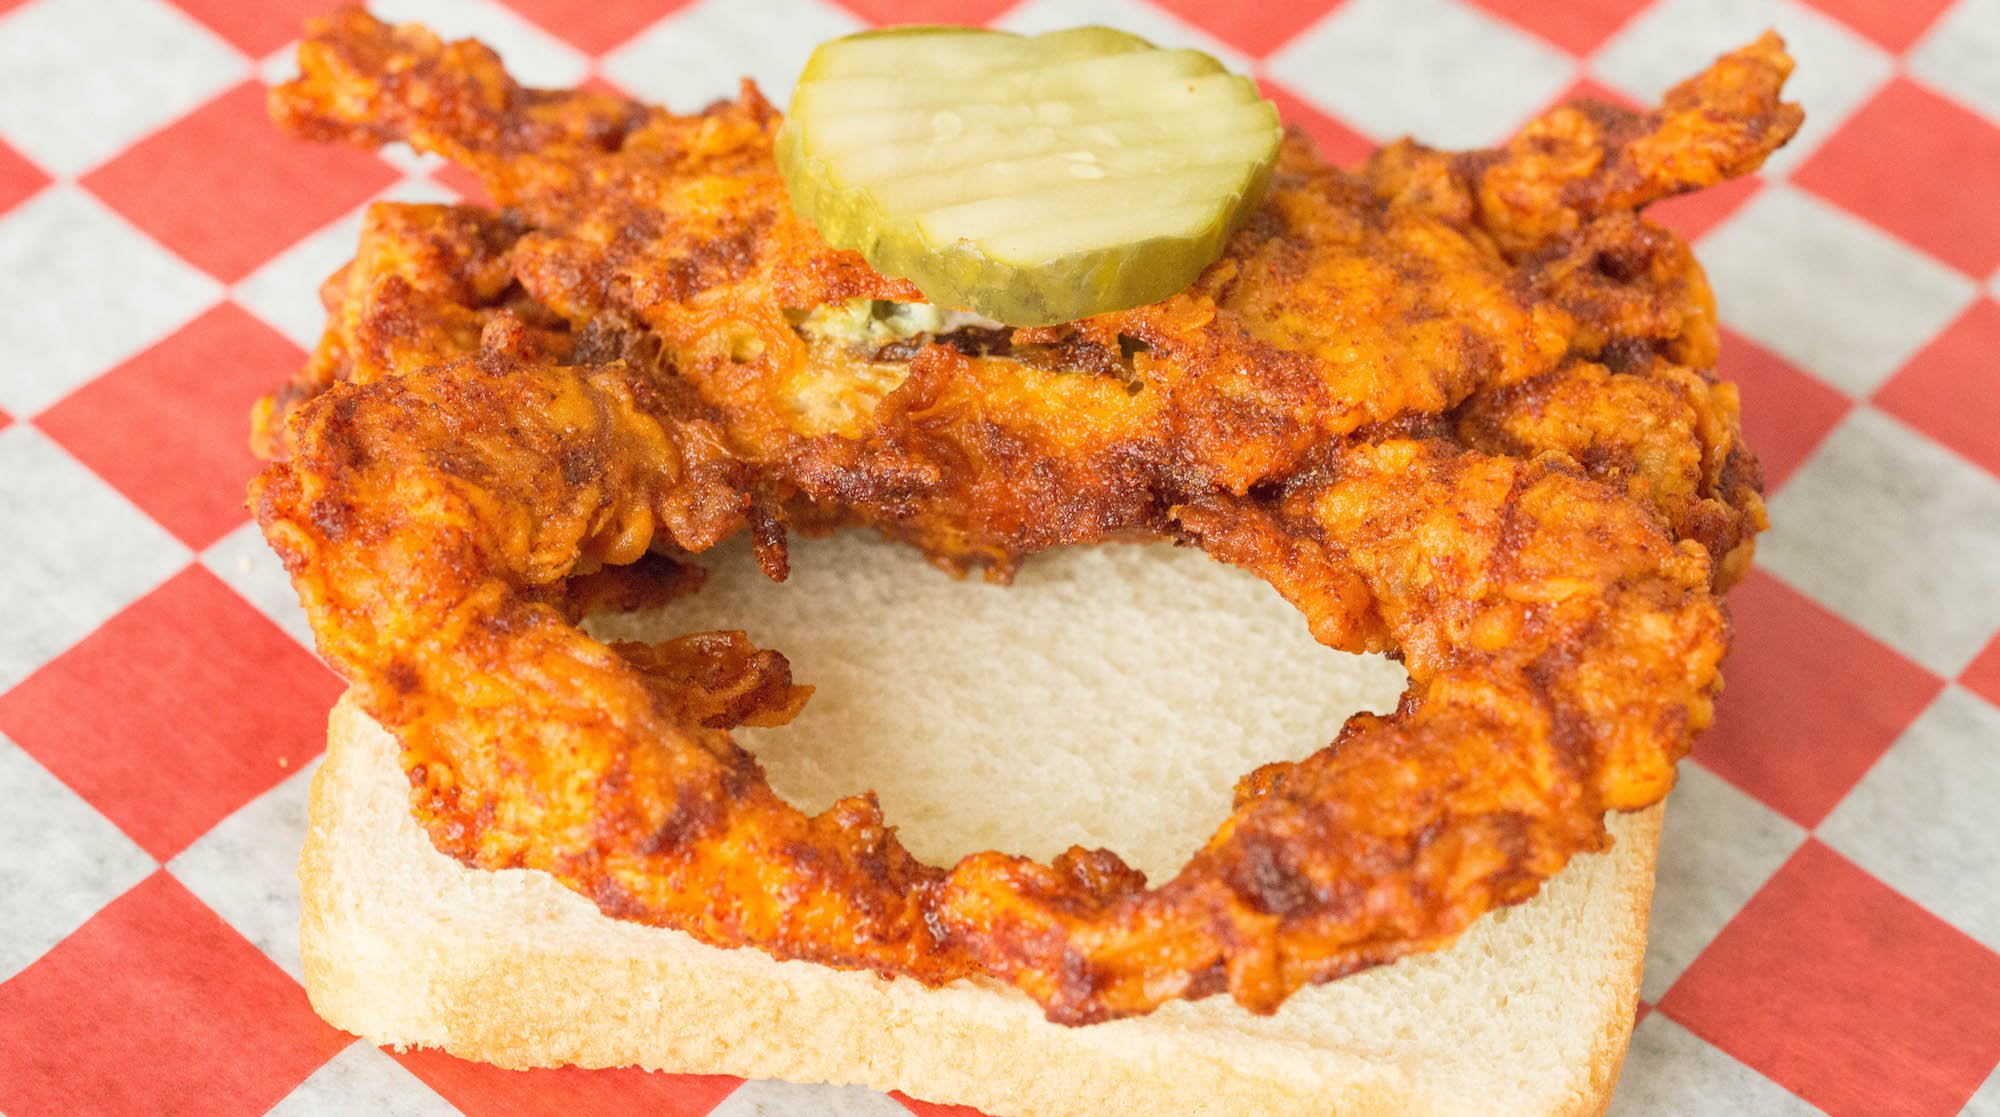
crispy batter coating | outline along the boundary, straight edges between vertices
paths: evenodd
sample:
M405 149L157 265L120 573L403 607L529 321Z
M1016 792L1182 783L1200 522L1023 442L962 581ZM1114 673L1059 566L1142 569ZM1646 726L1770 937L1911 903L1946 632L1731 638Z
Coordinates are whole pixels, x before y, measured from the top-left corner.
M532 341L538 353L554 360L568 356L573 342L566 324L527 299L511 275L511 252L525 229L515 217L469 207L381 203L366 212L357 256L325 281L319 292L330 322L309 360L292 382L259 407L254 419L253 447L267 458L285 453L283 413L336 382L366 382L402 369L432 365L478 349L482 330L502 314L523 327L522 345Z
M814 332L808 313L849 299L921 302L914 290L825 245L789 208L769 154L778 114L754 92L686 117L604 95L520 89L488 50L344 10L317 24L301 48L303 77L273 94L274 116L298 134L376 144L400 139L467 164L506 208L378 207L357 259L328 283L329 330L310 366L259 415L260 445L277 458L252 488L260 523L292 573L325 654L402 740L416 813L439 848L473 865L546 869L614 916L684 929L705 941L938 983L980 973L1015 983L1062 1023L1096 1022L1225 991L1254 1011L1272 1011L1296 988L1447 943L1483 911L1528 897L1573 854L1604 845L1603 812L1655 803L1712 709L1728 625L1716 593L1745 569L1763 519L1755 461L1741 445L1734 388L1715 380L1712 297L1685 245L1635 214L1643 203L1754 169L1799 123L1777 95L1790 61L1770 35L1670 93L1659 112L1562 107L1495 151L1448 155L1401 142L1350 176L1288 138L1268 201L1192 289L1157 304L1050 328L928 334L886 346ZM916 862L865 794L809 817L778 799L728 728L785 722L807 698L779 656L726 632L607 648L573 626L580 613L691 589L686 559L747 528L768 571L782 574L784 531L867 525L919 546L944 566L1001 577L1047 546L1136 538L1172 538L1259 574L1299 607L1323 644L1400 654L1412 687L1392 716L1357 715L1316 755L1247 775L1230 819L1176 877L1153 887L1110 852L1073 850L1049 864L984 852L947 869Z

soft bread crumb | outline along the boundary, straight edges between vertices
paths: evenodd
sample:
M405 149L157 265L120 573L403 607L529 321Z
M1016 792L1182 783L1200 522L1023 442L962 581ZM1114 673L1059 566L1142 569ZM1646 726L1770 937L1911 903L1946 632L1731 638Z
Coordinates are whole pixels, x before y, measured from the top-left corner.
M409 813L393 740L345 700L331 720L328 760L313 782L311 831L301 868L307 991L328 1020L379 1043L434 1046L506 1066L637 1064L666 1070L858 1083L1007 1114L1298 1113L1598 1113L1607 1103L1633 1019L1660 810L1613 818L1614 849L1578 860L1530 903L1483 919L1453 948L1301 992L1272 1017L1254 1017L1219 997L1089 1029L1056 1028L1013 990L967 981L941 990L700 945L682 934L613 921L541 873L469 871L431 848ZM1056 554L1031 564L1011 590L943 578L906 550L851 535L795 545L793 583L774 588L727 554L702 593L655 616L603 623L625 637L734 626L791 656L798 679L821 688L797 723L742 738L763 757L779 790L808 809L871 785L914 850L941 862L983 847L1048 856L1072 842L1108 846L1163 879L1224 816L1233 780L1259 762L1311 752L1352 709L1393 705L1401 669L1314 646L1297 615L1258 582L1188 551L1116 546Z
M1315 644L1300 614L1255 577L1171 546L1107 546L1056 552L1029 561L1012 587L942 576L914 551L852 533L794 543L790 581L771 584L738 547L715 558L703 591L651 614L599 619L591 629L634 640L708 629L744 629L757 644L785 652L797 681L817 688L801 716L785 728L741 731L737 739L757 753L778 792L814 813L863 788L873 788L903 841L918 855L939 865L987 848L1050 859L1072 844L1115 850L1158 882L1172 875L1227 817L1234 781L1262 762L1303 757L1325 744L1349 713L1392 710L1408 679L1399 665L1380 656L1347 656Z

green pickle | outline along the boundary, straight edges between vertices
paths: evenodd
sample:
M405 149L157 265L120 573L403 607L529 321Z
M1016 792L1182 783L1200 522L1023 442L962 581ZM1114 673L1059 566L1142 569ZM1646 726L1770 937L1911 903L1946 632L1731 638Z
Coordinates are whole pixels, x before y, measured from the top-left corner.
M1199 51L1159 49L1137 37L1098 26L1030 36L950 26L864 32L820 45L801 74L775 154L796 211L835 246L860 251L878 271L911 280L930 301L1016 326L1047 325L1154 302L1185 289L1216 257L1262 199L1282 135L1277 113L1252 82Z

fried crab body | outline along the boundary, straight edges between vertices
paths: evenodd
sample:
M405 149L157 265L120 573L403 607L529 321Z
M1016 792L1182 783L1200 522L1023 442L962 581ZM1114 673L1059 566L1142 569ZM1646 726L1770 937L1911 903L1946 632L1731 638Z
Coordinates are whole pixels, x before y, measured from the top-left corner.
M344 10L315 26L273 114L298 135L435 150L475 171L504 209L381 205L370 214L357 258L327 283L328 332L305 371L259 411L258 446L274 460L252 488L259 521L291 572L324 653L401 742L416 814L438 848L474 866L544 869L615 917L682 929L707 942L938 983L982 974L1020 987L1060 1023L1089 1024L1220 992L1267 1013L1298 988L1448 943L1483 911L1527 898L1576 853L1603 848L1605 812L1657 803L1712 708L1729 626L1717 595L1745 569L1763 520L1755 461L1741 446L1734 389L1715 379L1712 298L1685 244L1636 215L1644 203L1754 169L1800 122L1777 95L1790 62L1769 36L1672 91L1654 113L1565 106L1493 151L1449 155L1402 142L1350 175L1289 138L1263 208L1192 288L1160 303L1053 327L1009 329L940 307L823 242L789 207L770 154L779 115L747 85L740 99L685 117L605 95L521 89L486 49ZM911 857L867 794L808 817L775 795L730 728L784 723L806 698L782 658L729 633L607 647L575 626L590 608L641 604L691 588L690 557L747 530L767 571L783 576L785 534L856 525L911 542L947 568L1002 578L1039 549L1111 540L1173 539L1258 574L1296 605L1329 648L1397 653L1412 683L1393 715L1357 715L1317 754L1246 775L1228 820L1179 874L1154 886L1108 851L1072 850L1050 864L989 852L940 868Z

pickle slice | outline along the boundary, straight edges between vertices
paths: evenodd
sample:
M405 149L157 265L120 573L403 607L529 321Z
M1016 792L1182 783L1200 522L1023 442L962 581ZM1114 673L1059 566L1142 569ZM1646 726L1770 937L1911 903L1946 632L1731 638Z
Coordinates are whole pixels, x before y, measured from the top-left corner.
M1212 262L1262 198L1281 137L1276 110L1249 81L1199 51L1162 49L1132 35L1099 26L1031 36L957 27L920 27L868 32L828 42L817 48L797 84L775 152L795 210L835 246L860 251L878 271L911 280L930 301L1016 326L1046 325L1155 302L1184 289Z

